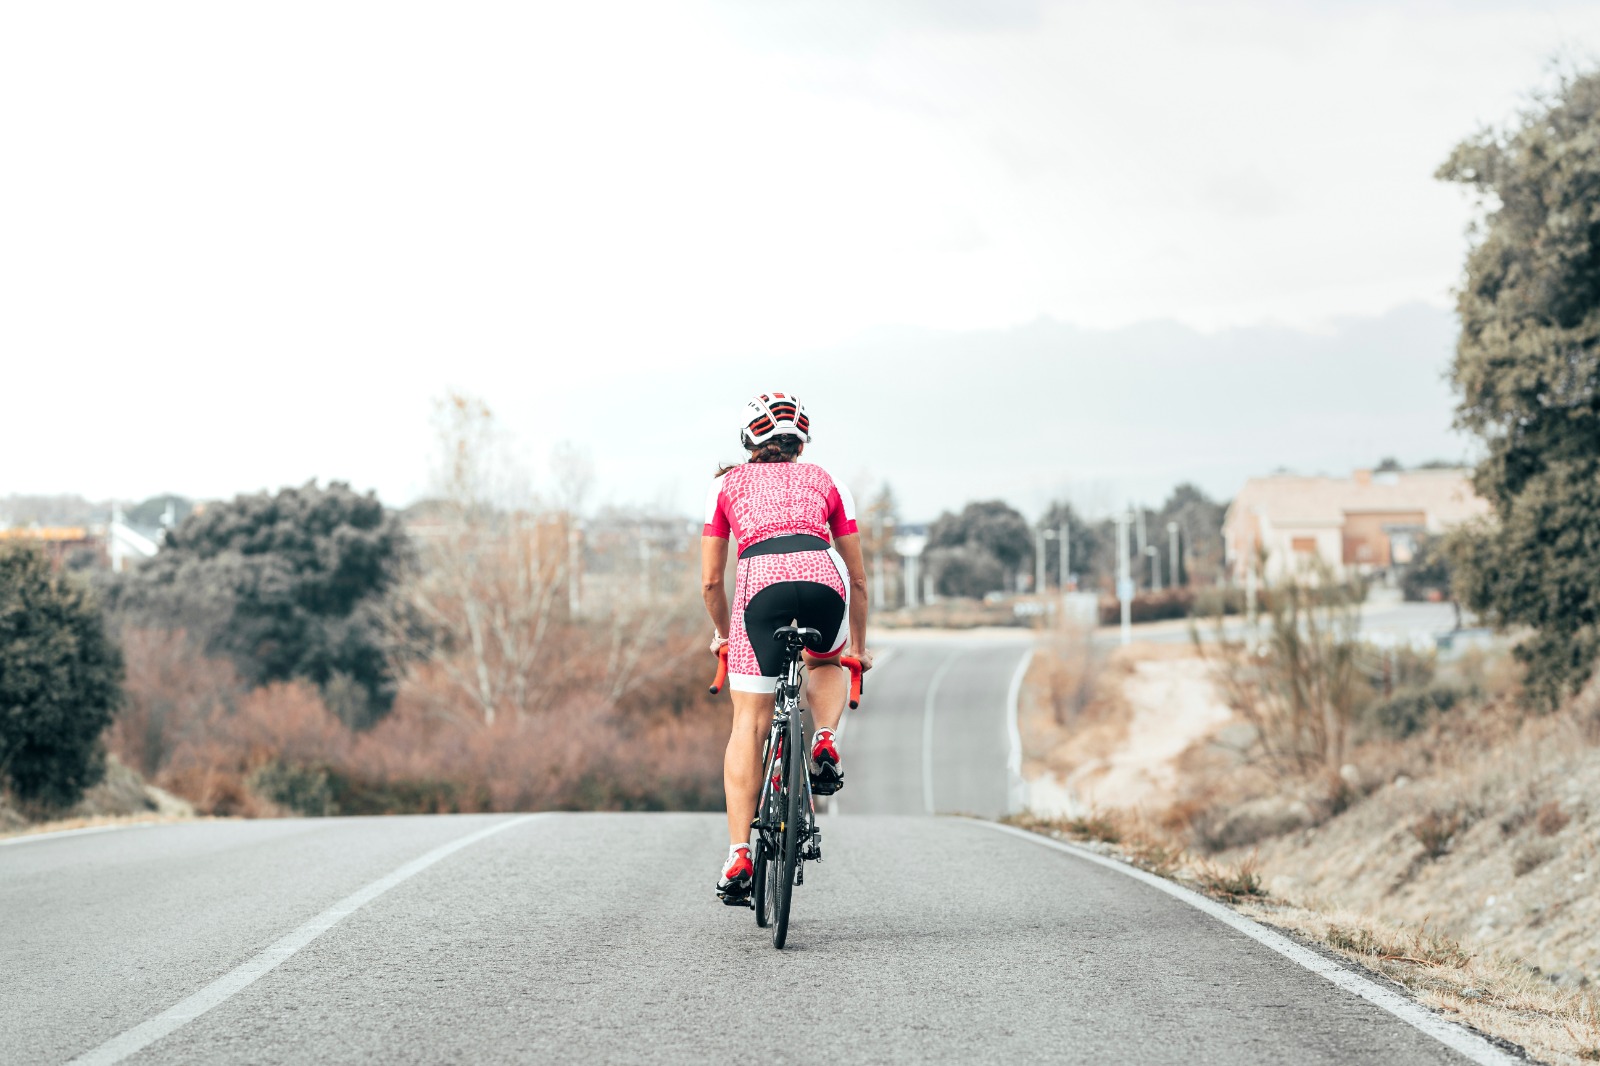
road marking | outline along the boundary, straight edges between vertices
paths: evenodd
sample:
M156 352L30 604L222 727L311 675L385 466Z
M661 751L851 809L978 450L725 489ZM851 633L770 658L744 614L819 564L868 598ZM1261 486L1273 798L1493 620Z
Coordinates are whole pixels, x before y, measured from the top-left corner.
M159 824L177 824L175 823L151 823L147 822L87 827L27 834L0 840L0 847L12 845L120 830L138 828L147 828Z
M846 721L850 710L847 699L835 731L837 736L843 741ZM878 670L893 657L893 649L889 649L875 656L873 662L873 669ZM839 814L838 799L837 795L827 797L826 812L831 816ZM863 691L863 701L867 697Z
M1026 805L1026 785L1022 775L1022 746L1019 727L1020 695L1024 678L1034 656L1036 648L1029 647L1017 667L1012 677L1008 691L1008 734L1009 746L1008 757L1009 809L1011 813L1019 813Z
M932 759L933 713L935 698L941 682L962 653L958 651L946 658L931 679L925 700L922 736L922 769L924 806L927 814L932 815L936 813L934 800Z
M114 1037L71 1061L68 1066L110 1066L131 1056L216 1007L280 965L347 916L398 885L454 853L488 837L541 816L532 814L501 821L442 845L347 896L233 970L153 1018Z
M1010 826L968 818L971 823L1024 838L1033 843L1055 849L1139 880L1205 913L1341 988L1363 999L1459 1053L1480 1066L1523 1066L1523 1061L1501 1050L1483 1037L1442 1018L1408 998L1386 988L1203 895L1141 869L1083 848Z

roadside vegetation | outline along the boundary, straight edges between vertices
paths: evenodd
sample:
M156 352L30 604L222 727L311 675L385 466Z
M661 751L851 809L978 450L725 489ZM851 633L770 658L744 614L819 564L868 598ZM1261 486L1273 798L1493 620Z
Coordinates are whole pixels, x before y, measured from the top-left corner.
M439 406L440 449L434 496L403 519L341 483L296 487L208 506L178 523L154 560L90 587L87 574L53 567L38 551L8 548L0 563L0 707L5 713L0 831L44 820L140 817L314 815L557 809L712 809L720 806L726 707L704 695L709 669L691 559L657 556L642 565L635 541L582 582L574 566L584 546L575 515L589 478L580 454L564 454L552 492L542 499L526 489L527 474L508 460L494 418L480 402L453 396ZM84 796L110 766L126 789Z
M1600 871L1600 681L1548 712L1525 690L1526 667L1507 651L1439 654L1364 643L1346 605L1289 584L1271 589L1258 640L1096 651L1083 636L1061 631L1042 643L1026 681L1022 726L1029 773L1056 783L1034 795L1054 811L1015 819L1026 828L1086 844L1238 906L1252 916L1327 946L1412 990L1422 1001L1556 1063L1600 1058L1593 983L1600 974L1600 897L1593 888Z
M1600 643L1600 280L1600 72L1570 78L1508 130L1486 132L1461 145L1438 174L1480 194L1484 213L1458 302L1462 331L1452 371L1460 423L1484 444L1474 483L1493 510L1488 518L1422 544L1404 590L1410 599L1458 599L1507 633L1509 650L1452 653L1365 643L1353 602L1317 573L1264 590L1264 624L1246 640L1215 638L1188 651L1120 652L1102 660L1074 649L1066 633L1043 646L1030 676L1024 731L1039 800L1054 799L1057 813L1021 824L1115 852L1146 869L1187 882L1407 986L1424 1002L1555 1063L1600 1061L1600 807L1600 681L1593 674Z

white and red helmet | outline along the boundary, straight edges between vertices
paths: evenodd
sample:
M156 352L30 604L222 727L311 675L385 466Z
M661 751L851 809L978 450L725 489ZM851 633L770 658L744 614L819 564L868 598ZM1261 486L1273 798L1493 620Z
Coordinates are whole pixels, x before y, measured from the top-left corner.
M797 436L809 444L809 419L804 405L792 394L772 393L758 395L749 400L746 406L744 423L741 430L743 440L749 445L758 445L778 435L785 434Z

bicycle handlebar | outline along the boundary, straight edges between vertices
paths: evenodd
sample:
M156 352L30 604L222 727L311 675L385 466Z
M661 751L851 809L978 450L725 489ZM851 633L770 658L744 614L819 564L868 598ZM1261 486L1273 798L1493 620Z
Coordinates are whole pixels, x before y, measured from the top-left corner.
M864 690L864 672L860 659L850 656L841 656L838 663L850 673L849 709L857 709ZM714 679L709 688L709 694L718 695L727 682L728 672L728 646L724 645L717 650L718 665Z
M714 680L709 687L709 694L714 695L718 694L726 683L728 675L728 646L724 643L716 652L719 662Z
M840 663L850 672L850 686L849 705L850 709L857 709L864 690L864 672L860 659L850 656L841 656Z

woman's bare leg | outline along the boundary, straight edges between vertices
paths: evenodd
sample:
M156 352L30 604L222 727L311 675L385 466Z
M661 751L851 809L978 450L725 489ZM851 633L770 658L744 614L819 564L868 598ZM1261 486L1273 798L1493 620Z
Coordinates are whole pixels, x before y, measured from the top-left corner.
M815 729L836 729L843 712L849 690L849 674L835 659L825 660L814 659L807 655L807 697Z
M732 729L725 755L725 792L730 839L730 843L740 844L749 842L751 822L754 818L762 776L762 749L771 724L774 696L770 693L749 693L735 690L731 692L734 712Z

